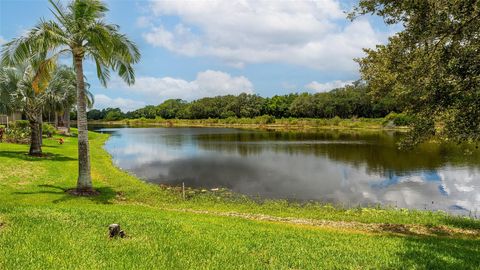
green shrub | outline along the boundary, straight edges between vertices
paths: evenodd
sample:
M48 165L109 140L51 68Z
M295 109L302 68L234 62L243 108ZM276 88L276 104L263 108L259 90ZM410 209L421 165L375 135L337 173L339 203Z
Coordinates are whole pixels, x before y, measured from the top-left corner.
M223 121L227 124L234 124L238 122L238 118L236 116L232 116L227 118Z
M407 126L411 124L412 122L412 117L408 115L401 113L403 114L399 114L394 120L394 124L397 126Z
M412 121L412 117L406 114L402 113L398 113L390 112L385 118L383 122L383 125L386 126L390 125L399 126L407 126L411 124L413 120Z
M10 125L10 128L27 129L29 129L30 125L29 121L27 120L18 120L14 122Z
M289 117L288 119L288 123L292 125L294 125L298 124L298 120L297 118Z
M42 128L42 134L47 136L50 137L53 135L57 134L57 131L53 125L47 123L43 123Z
M327 121L324 119L315 119L314 121L314 125L317 126L323 126L327 125Z
M6 139L8 142L17 143L29 143L31 131L29 125L29 121L25 120L19 120L10 124L8 129L6 131Z
M338 126L340 124L341 120L341 118L337 116L336 115L333 119L332 117L332 123L334 126Z
M217 118L209 118L205 120L206 122L207 123L214 124L218 123L219 119Z
M275 117L268 115L265 115L261 116L255 117L254 122L257 124L270 124L275 123Z

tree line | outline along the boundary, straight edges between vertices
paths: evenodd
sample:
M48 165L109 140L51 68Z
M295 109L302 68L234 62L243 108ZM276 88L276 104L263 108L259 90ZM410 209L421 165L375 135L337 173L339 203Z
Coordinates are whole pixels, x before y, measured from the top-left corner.
M331 118L335 117L348 118L356 117L371 118L383 117L392 112L402 112L404 106L388 95L380 98L376 98L369 94L368 85L357 81L350 85L327 92L321 93L295 93L264 98L255 94L228 95L203 98L189 102L179 99L169 99L158 105L151 105L132 111L124 113L118 108L108 108L100 110L96 109L90 110L87 114L88 120L103 120L112 121L124 119L136 119L140 118L153 119L157 117L165 119L189 119L228 118L232 117L241 118L252 118L263 115L268 115L278 118L294 117L299 118Z

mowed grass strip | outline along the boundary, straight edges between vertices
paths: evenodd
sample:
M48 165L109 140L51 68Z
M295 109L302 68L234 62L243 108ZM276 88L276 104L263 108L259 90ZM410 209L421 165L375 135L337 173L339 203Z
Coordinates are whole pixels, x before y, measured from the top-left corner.
M419 237L403 237L388 235L376 235L310 228L246 220L237 218L179 213L150 209L140 206L113 206L100 205L70 208L45 206L0 208L10 221L0 235L1 255L5 269L154 269L162 268L175 269L270 269L373 268L401 268L440 269L448 268L473 269L480 264L478 240ZM119 222L127 231L127 239L108 239L106 232L110 222Z
M110 157L102 147L108 137L102 134L90 133L94 184L102 195L95 197L81 198L68 195L65 190L74 187L77 173L76 139L72 137L65 138L65 145L59 145L57 139L45 139L47 158L32 158L25 155L29 146L0 143L0 224L0 269L238 269L316 269L329 268L366 269L370 268L475 269L480 265L480 240L476 237L461 237L401 236L388 233L366 233L338 229L252 220L238 217L179 211L167 211L163 208L259 214L275 216L362 222L368 223L419 224L426 226L442 226L478 230L480 222L469 219L452 217L441 213L387 209L343 209L317 204L301 206L281 201L259 203L246 199L238 200L220 199L210 194L201 195L185 200L176 192L145 183L113 166ZM128 235L127 239L107 239L107 226L111 223L120 223Z

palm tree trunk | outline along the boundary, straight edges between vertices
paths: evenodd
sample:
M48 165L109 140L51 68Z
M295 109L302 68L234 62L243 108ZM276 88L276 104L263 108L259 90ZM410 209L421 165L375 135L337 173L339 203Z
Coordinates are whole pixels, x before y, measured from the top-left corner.
M40 138L39 133L40 135L40 126L39 119L38 115L31 115L29 121L31 132L31 139L30 146L29 155L35 156L39 156L43 154L42 153Z
M54 125L55 129L58 129L58 114L56 110L54 113Z
M75 55L74 60L77 83L77 116L78 138L78 150L79 174L77 184L77 191L89 191L93 189L91 178L91 169L89 151L89 147L87 123L86 104L87 100L85 91L85 87L83 69L83 57Z
M43 113L41 110L38 117L38 121L39 131L38 133L40 146L44 145L43 144Z
M64 117L64 124L67 129L67 133L70 134L70 108L65 108Z

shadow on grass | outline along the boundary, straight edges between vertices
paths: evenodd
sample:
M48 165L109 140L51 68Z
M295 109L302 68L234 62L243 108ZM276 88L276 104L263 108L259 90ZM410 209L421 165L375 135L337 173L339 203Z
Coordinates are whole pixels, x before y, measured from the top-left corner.
M477 269L480 264L480 239L452 239L432 237L423 238L410 237L406 237L403 243L403 247L398 254L402 261L405 268L426 269Z
M68 191L72 189L53 185L37 185L41 188L45 188L45 190L36 191L30 192L13 192L13 194L23 195L42 194L49 194L64 195L59 198L52 201L55 204L73 200L86 199L96 203L103 204L112 204L112 200L118 195L112 188L108 187L101 187L96 189L99 193L99 195L93 196L75 196L68 193Z
M471 229L480 230L480 220L477 219L457 217L447 217L444 219L444 223L453 227L462 228L466 228Z
M10 158L14 158L23 160L28 161L41 161L45 160L54 161L73 161L78 159L74 158L73 158L65 156L60 154L48 153L44 153L45 156L41 157L37 157L28 155L29 154L23 151L0 151L0 157Z
M408 224L379 224L377 228L373 227L373 231L378 232L387 233L391 233L396 235L409 236L428 237L432 236L447 237L455 238L456 237L468 237L473 238L477 237L480 241L480 230L471 227L463 226L453 226L454 228L449 227L441 225L442 226L436 226ZM451 226L451 224L446 223L446 224Z

